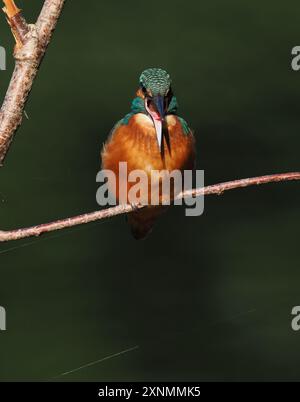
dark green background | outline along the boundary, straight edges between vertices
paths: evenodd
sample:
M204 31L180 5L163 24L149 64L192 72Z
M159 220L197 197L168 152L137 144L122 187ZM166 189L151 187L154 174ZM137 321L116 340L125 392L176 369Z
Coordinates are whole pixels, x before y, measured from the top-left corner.
M0 245L0 305L6 307L8 330L0 333L0 379L49 379L69 370L137 345L139 349L60 378L72 380L297 380L300 376L300 334L291 330L291 308L300 304L299 221L300 186L297 182L238 190L206 198L204 216L187 219L182 208L176 207L162 218L152 234L146 241L136 242L131 236L123 215L114 219L22 241ZM128 112L140 72L147 67L159 66L168 70L172 76L182 115L196 132L199 168L204 169L206 184L258 175L299 170L300 74L291 70L291 48L300 44L299 1L184 1L74 1L68 1L25 109L30 119L23 121L0 174L0 215L1 229L15 228L49 221L97 209L95 177L100 165L99 155L101 147L114 123ZM8 69L0 73L0 90L3 97L13 68L11 35L3 15L0 21L0 43L8 49ZM34 0L18 1L27 18L34 21L43 2Z

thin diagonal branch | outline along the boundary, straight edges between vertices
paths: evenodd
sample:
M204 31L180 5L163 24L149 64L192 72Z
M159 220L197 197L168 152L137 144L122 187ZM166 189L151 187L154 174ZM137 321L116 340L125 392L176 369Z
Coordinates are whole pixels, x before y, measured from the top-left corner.
M144 208L144 205L131 206L133 205L120 205L118 206L68 218L48 223L20 229L8 231L0 231L0 242L3 242L38 236L42 234L71 227L109 218L115 216L132 212L134 210ZM198 188L180 193L176 198L177 199L187 198L193 196L214 195L221 195L223 192L235 189L275 182L279 182L296 180L300 180L300 172L294 172L288 173L270 175L250 178L237 180L213 185L202 188Z
M65 0L45 0L41 13L36 24L27 24L19 9L18 9L13 0L3 0L5 6L3 10L6 14L8 22L16 41L16 45L14 53L15 61L15 68L4 100L0 112L0 166L2 165L13 138L15 132L22 122L23 111L41 62L45 53L58 19L61 13Z

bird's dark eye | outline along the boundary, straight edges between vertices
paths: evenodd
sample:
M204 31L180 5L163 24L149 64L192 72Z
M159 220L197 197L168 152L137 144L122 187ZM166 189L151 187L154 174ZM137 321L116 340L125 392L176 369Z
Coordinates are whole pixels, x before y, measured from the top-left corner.
M165 99L167 104L168 106L173 96L173 92L171 86L167 94Z
M146 97L151 100L152 99L152 95L150 95L147 89L145 88L147 87L141 86L142 91L145 96Z
M168 99L171 100L173 96L173 92L171 87L170 87L167 94Z

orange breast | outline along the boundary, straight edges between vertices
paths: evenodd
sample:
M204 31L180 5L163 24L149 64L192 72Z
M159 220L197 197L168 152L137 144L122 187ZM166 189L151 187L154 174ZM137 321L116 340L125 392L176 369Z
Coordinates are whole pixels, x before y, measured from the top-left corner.
M161 152L158 146L154 126L151 118L146 115L140 113L131 117L128 124L117 127L108 141L104 146L102 152L102 168L110 170L114 172L117 178L117 189L111 189L119 200L119 187L126 186L129 192L134 183L122 182L119 177L119 162L127 162L127 167L128 173L134 170L142 170L147 174L150 184L151 173L154 169L160 171L165 170L169 171L178 170L182 171L187 169L191 170L194 168L195 156L194 138L191 133L187 135L183 133L183 129L177 116L173 115L166 116L166 128ZM151 191L149 186L149 197Z

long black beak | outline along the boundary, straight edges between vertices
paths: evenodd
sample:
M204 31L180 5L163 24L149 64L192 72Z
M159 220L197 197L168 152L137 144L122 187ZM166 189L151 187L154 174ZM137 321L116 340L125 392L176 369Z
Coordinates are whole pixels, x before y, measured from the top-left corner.
M162 127L165 116L164 100L164 96L158 95L153 97L153 102L155 106L160 117L160 120L154 119L154 124L156 132L159 149L161 149L162 139Z
M163 96L159 95L153 97L153 102L155 105L160 116L162 121L164 120L165 115L164 98Z
M156 110L154 110L148 106L148 99L146 96L145 101L145 107L147 111L151 117L152 118L156 133L158 145L160 150L161 150L162 138L162 134L163 130L162 130L164 118L165 118L164 97L160 95L157 95L152 98L151 97L152 106L153 104Z

